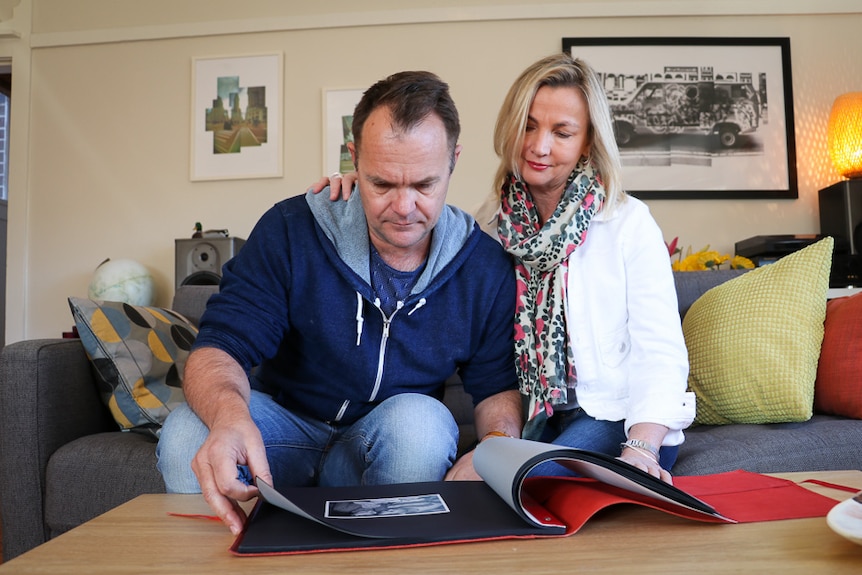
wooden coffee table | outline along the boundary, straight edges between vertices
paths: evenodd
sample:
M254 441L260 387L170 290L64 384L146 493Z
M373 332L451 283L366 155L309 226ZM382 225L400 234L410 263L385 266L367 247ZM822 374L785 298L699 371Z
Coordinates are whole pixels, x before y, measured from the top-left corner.
M273 557L234 557L228 551L234 537L217 521L171 516L167 513L211 514L201 496L177 495L143 495L0 566L0 573L25 574L166 574L361 573L441 573L478 574L527 573L531 575L574 572L660 574L752 573L813 574L862 573L862 548L833 533L822 518L730 525L699 523L637 506L621 506L603 511L572 536L564 538L483 542L394 550L326 553ZM817 479L862 489L862 471L775 474L796 481ZM853 494L805 484L812 489L840 501Z

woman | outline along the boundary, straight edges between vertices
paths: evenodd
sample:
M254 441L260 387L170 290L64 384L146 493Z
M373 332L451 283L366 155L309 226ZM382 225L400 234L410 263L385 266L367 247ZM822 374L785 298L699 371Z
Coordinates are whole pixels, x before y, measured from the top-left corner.
M512 85L499 113L494 136L495 151L501 160L495 179L496 192L479 213L496 213L497 233L506 249L515 257L519 304L516 320L516 348L522 392L529 402L524 437L612 454L669 482L683 432L695 416L695 395L686 392L688 368L687 352L680 325L672 273L662 235L645 204L623 193L620 178L621 168L609 106L597 75L587 64L563 53L542 59L526 69Z
M624 194L620 180L621 166L608 103L596 73L584 62L562 53L544 58L527 68L512 85L499 113L494 136L495 151L500 158L493 194L479 211L479 219L515 258L519 290L515 332L521 391L528 409L524 437L613 455L667 482L686 428L695 417L695 395L686 391L688 368L687 352L681 329L672 274L662 235L645 204ZM333 178L331 196L336 198L342 183ZM540 468L535 474L559 474L559 469Z

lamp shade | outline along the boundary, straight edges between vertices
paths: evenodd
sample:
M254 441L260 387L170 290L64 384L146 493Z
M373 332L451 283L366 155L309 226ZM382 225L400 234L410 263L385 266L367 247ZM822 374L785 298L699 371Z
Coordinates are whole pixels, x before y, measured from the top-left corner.
M830 113L828 128L828 142L830 156L834 166L839 173L848 178L862 178L862 92L853 92L844 94L836 98Z

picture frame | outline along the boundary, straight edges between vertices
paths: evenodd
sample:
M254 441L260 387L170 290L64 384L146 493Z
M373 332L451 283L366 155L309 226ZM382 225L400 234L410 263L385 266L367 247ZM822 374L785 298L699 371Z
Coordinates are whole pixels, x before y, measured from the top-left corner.
M364 89L330 89L323 92L323 100L324 120L323 131L324 135L323 144L324 172L328 175L338 172L349 172L354 170L353 163L346 144L353 140L352 129L352 119L354 110L363 95Z
M272 53L219 57L196 57L192 59L191 146L190 177L191 181L283 177L283 53Z
M798 199L792 84L789 37L721 38L693 37L588 38L566 37L562 39L563 52L586 61L597 73L608 97L623 167L623 183L629 194L644 199Z

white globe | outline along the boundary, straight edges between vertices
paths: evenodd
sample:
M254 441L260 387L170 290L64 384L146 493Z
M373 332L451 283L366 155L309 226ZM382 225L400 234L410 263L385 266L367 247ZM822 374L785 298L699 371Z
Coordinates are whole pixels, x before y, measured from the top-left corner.
M89 286L88 293L89 298L98 300L123 302L131 305L144 306L152 305L155 299L155 287L153 277L145 266L135 261L127 259L110 260L110 258L98 266L94 273Z

